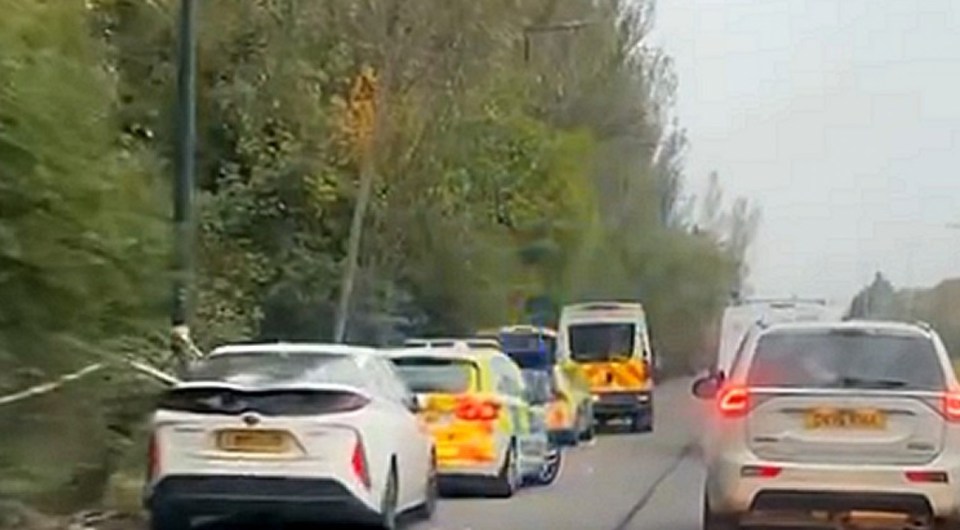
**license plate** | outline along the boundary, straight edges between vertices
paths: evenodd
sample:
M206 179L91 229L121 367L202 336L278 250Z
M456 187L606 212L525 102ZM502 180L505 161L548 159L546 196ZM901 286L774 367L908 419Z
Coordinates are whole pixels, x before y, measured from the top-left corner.
M806 428L811 430L820 429L878 430L886 429L886 414L881 411L869 409L816 409L806 412L805 423Z
M283 453L288 449L289 437L285 431L262 430L226 430L218 432L217 439L217 445L219 449L231 452L262 453Z

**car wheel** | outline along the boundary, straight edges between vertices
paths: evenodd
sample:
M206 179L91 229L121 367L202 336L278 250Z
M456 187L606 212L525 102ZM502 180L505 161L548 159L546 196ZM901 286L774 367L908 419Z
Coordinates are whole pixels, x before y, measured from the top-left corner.
M495 484L492 492L494 496L502 498L508 498L512 497L522 482L522 475L515 442L511 440L506 453L503 464L495 480Z
M553 483L559 475L562 465L562 452L559 447L554 446L550 448L546 457L546 461L540 472L536 478L537 485L548 485Z
M579 433L579 440L586 442L592 441L595 437L596 433L596 423L593 417L592 411L588 408L585 417L585 426Z
M424 520L428 520L432 518L435 512L439 495L439 489L437 473L436 460L435 455L432 455L426 483L426 488L424 501L415 511L414 515L417 519Z
M383 530L396 530L397 526L397 515L398 489L396 465L392 462L382 497L381 504L379 528Z
M179 512L163 508L155 508L152 512L150 518L150 530L190 530L191 526L191 522L189 514Z
M702 523L702 530L740 530L739 519L735 516L725 515L714 513L710 507L705 492L703 498Z

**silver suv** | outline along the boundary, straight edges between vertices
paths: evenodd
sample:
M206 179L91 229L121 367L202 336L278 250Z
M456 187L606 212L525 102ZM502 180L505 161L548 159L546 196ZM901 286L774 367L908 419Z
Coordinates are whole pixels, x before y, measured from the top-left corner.
M697 397L715 400L702 443L707 469L704 493L703 530L727 530L756 525L830 525L888 523L897 528L932 526L938 529L959 529L960 507L960 391L945 348L934 331L925 326L899 323L854 321L830 323L793 323L759 327L743 339L729 374L716 373L698 380L692 389Z

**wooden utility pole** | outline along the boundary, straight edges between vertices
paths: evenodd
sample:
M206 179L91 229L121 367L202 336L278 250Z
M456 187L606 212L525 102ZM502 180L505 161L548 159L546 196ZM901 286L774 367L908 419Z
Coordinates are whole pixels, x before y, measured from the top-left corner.
M377 129L377 109L378 87L376 76L372 69L366 68L355 80L348 103L348 112L345 128L353 143L359 164L359 188L350 229L346 260L335 317L333 341L341 344L345 340L351 300L358 268L358 263L362 232L376 171L374 146Z

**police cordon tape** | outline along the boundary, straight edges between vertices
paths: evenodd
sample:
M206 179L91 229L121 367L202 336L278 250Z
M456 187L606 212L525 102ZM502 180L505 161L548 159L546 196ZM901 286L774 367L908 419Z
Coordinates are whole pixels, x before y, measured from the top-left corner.
M79 380L108 367L110 363L100 362L88 365L77 371L62 376L52 381L47 382L10 394L0 397L0 406L9 405L33 397L49 393L57 390L68 383ZM166 384L172 385L178 383L179 379L143 362L125 358L122 363L139 372L152 377Z
M0 406L11 404L28 398L53 392L66 384L83 378L107 367L111 362L97 362L88 365L75 372L64 375L52 381L46 382L9 395L0 396ZM171 385L178 383L179 379L144 362L129 358L121 359L122 363L139 372L152 377L166 384ZM204 356L203 351L198 348L192 340L188 326L175 326L172 330L171 337L174 343L184 351L188 352L193 358L198 359Z

